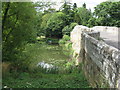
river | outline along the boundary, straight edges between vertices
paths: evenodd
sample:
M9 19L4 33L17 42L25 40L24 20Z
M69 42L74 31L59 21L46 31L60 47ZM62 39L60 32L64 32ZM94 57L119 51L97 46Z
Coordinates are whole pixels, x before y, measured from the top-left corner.
M29 65L29 69L32 71L33 69L33 72L13 72L8 74L7 75L5 78L3 78L2 86L5 88L83 88L90 87L87 81L84 76L83 71L82 73L81 69L74 69L74 70L70 68L69 71L66 66L66 70L64 67L66 64L69 65L68 61L70 58L68 52L63 50L62 47L56 44L57 45L48 45L47 43L43 42L37 42L39 43L29 44L26 46L25 47L25 51L24 49L23 54L27 56L25 63L28 63ZM62 68L59 73L53 72L48 73L50 72L45 73L41 71L46 71L43 69L41 70L37 65L41 63L45 65L50 65L60 68ZM37 68L37 73L36 71Z
M29 58L30 63L31 61L30 67L31 69L37 66L38 64L43 62L43 63L52 65L56 66L60 68L61 66L62 68L64 64L65 65L66 61L67 63L69 59L70 58L67 52L69 51L64 51L61 46L57 45L59 44L52 45L51 43L51 45L44 43L40 44L42 43L37 43L35 44L28 45L26 46L26 50L25 50L27 55L31 56Z

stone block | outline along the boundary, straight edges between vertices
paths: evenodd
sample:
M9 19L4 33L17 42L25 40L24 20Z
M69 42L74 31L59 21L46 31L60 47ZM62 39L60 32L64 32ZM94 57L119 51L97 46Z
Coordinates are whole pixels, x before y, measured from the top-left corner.
M108 86L112 88L116 88L116 87L120 89L120 55L120 51L117 49L113 47L108 45L104 42L103 41L99 41L100 36L100 32L102 31L109 32L109 33L114 32L116 33L118 28L116 27L100 26L96 26L92 28L84 27L86 26L76 25L71 33L71 40L73 44L72 46L75 52L79 54L80 58L82 59L84 72L85 72L85 75L92 86L95 87L99 86L103 87Z

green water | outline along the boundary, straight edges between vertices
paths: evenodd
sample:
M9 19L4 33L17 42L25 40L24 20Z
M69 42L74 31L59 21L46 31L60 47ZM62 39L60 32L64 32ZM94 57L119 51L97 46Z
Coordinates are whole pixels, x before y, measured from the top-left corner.
M32 68L35 67L39 62L43 62L44 61L46 63L51 64L56 66L61 67L67 62L68 62L69 58L69 55L65 55L64 52L64 51L61 46L57 45L49 45L45 43L41 44L37 43L35 44L27 45L26 48L25 53L26 51L27 55L31 56L29 57L29 61L33 62L30 64L31 69Z
M73 72L68 72L64 69L65 64L67 63L70 58L69 55L66 55L63 53L67 51L65 51L58 45L49 45L44 42L42 43L28 44L25 49L23 53L24 54L28 56L28 58L26 58L27 63L29 63L29 69L32 71L33 68L33 72L14 72L10 73L3 79L3 83L2 85L3 87L14 88L88 88L90 87L87 81L84 76L83 71L82 73L81 69L70 69L67 71L71 71ZM45 63L51 64L55 66L61 67L63 72L55 73L44 73L39 70L36 72L34 72L34 68L36 68L36 66L39 62L43 62L41 61L47 62Z

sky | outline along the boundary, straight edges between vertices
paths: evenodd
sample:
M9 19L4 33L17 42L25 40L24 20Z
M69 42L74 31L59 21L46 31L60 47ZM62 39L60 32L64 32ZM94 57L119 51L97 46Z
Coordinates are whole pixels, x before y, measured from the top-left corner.
M77 6L80 7L81 7L83 3L86 3L86 6L88 10L89 8L93 11L94 11L94 7L102 2L107 1L105 0L68 0L73 3L77 3ZM53 0L51 1L56 1L54 0ZM64 0L62 0L62 1L63 1ZM59 6L58 5L58 7L59 7Z
M102 2L106 1L108 0L66 0L69 2L73 3L77 3L77 6L80 7L81 7L83 3L87 3L86 4L87 9L91 9L92 13L94 11L94 7ZM63 3L61 3L65 1L63 0L41 0L44 1L49 1L56 2L58 4L54 6L54 8L59 9L60 7ZM38 0L32 0L35 1L40 1Z

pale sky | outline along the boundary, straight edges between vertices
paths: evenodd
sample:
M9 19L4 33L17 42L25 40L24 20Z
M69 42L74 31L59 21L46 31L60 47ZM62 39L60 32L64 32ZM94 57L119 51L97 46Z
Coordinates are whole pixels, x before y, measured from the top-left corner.
M83 3L87 3L86 4L88 10L89 8L93 11L94 11L94 7L102 2L106 1L108 0L66 0L69 1L72 3L77 3L77 6L80 7L81 7ZM49 1L56 2L58 4L55 6L53 6L57 9L61 8L59 7L64 3L61 3L65 0L57 0L59 1L55 0L41 0L44 1ZM42 1L40 0L32 0L35 1Z

